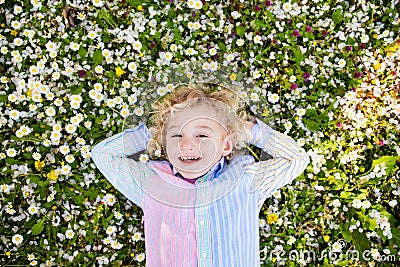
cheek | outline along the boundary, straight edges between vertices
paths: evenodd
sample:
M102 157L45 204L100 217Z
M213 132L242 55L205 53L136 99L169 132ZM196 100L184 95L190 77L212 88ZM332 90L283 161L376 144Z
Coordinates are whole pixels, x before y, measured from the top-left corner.
M177 142L175 142L171 140L169 140L168 142L167 140L165 147L167 155L170 154L171 154L176 150L178 146Z
M217 151L217 147L218 149L219 144L217 144L214 140L210 139L205 139L207 140L203 140L199 145L200 149L205 156L213 156Z

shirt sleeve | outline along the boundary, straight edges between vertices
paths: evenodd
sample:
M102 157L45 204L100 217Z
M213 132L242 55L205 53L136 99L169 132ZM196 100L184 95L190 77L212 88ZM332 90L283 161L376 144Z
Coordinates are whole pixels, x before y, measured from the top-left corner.
M260 148L265 152L272 156L272 159L257 162L246 167L246 170L254 174L253 188L251 189L258 191L260 195L258 204L260 209L266 199L275 191L290 183L302 173L309 163L309 157L301 147L290 137L282 133L276 131L261 121L257 119L255 124L251 130L251 138L250 143Z
M97 167L110 183L122 193L126 197L134 203L141 207L142 207L143 189L142 183L144 178L144 169L148 168L147 165L129 158L127 157L131 155L146 149L148 141L151 137L147 127L143 124L141 124L134 129L129 129L103 140L92 148L92 159Z

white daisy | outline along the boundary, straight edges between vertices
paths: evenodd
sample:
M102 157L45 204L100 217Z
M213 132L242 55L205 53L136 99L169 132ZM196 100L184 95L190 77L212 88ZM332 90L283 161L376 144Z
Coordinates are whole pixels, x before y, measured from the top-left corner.
M16 156L17 155L17 151L13 148L8 148L6 152L6 154L7 156L12 158Z
M141 154L139 158L139 161L144 163L148 161L149 160L149 156L146 154Z
M28 209L28 213L32 215L36 214L37 212L38 214L38 210L39 211L37 207L32 205L32 207L31 205Z
M275 93L271 94L268 96L268 101L272 103L276 103L279 102L279 95Z
M282 8L285 12L289 12L292 8L292 6L290 2L287 2L283 4Z
M22 236L18 234L14 235L12 238L12 242L16 245L18 246L19 245L23 242L23 236Z
M137 67L136 63L132 62L131 61L128 65L128 69L132 72L136 72L137 71Z
M69 154L65 156L65 160L69 163L73 163L75 160L74 156L70 154Z
M111 243L111 247L114 249L120 249L124 246L122 244L115 240L114 239Z
M164 59L168 61L171 61L173 57L172 53L170 52L165 52L163 56Z
M116 203L116 199L114 195L110 194L106 194L103 198L104 199L102 199L104 203L108 206L112 206Z
M104 3L103 2L102 0L92 0L93 5L96 7L102 7Z
M137 40L137 42L136 40L133 44L133 49L137 51L140 51L142 47L142 43L141 42Z
M139 262L142 262L145 258L145 254L143 253L141 253L136 256L136 260Z
M65 238L70 239L72 239L75 235L74 231L72 229L68 229L65 234Z
M342 59L340 59L337 64L338 67L340 68L344 68L346 64L346 60Z

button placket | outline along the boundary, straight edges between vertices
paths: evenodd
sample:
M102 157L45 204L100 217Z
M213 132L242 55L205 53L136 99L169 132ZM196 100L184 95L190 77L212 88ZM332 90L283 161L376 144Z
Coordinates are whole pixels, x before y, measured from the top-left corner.
M203 205L205 200L204 197L207 197L207 192L205 188L202 184L208 181L210 177L210 173L200 178L196 181L196 185L198 185L196 192L196 204L199 205L195 207L196 225L197 251L198 259L198 267L207 267L211 266L211 245L209 224L208 215L208 205Z

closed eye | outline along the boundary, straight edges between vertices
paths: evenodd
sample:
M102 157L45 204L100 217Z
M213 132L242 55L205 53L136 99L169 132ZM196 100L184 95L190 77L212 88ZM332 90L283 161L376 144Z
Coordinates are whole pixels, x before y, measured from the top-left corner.
M209 136L204 134L200 134L196 136L202 138L206 138Z
M176 134L170 136L173 138L177 138L178 136L178 138L182 137L182 135Z

